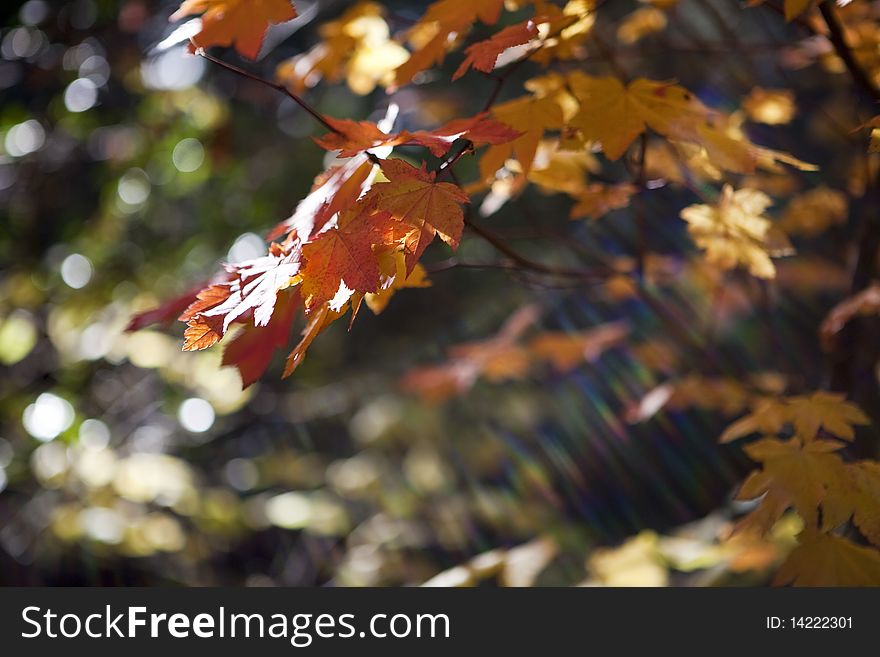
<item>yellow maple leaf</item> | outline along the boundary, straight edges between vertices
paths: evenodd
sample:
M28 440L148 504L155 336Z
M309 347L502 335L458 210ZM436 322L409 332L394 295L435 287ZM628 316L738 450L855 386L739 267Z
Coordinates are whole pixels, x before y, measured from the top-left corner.
M783 489L773 485L772 476L762 470L755 470L747 477L737 494L736 499L740 501L752 500L761 496L759 504L747 515L738 521L734 529L736 534L747 533L763 536L769 532L792 504L791 499Z
M823 504L822 528L827 531L839 526L851 519L862 534L875 546L880 546L880 463L868 459L854 463L846 464L846 473L838 485L832 488Z
M724 270L745 266L753 276L770 279L775 277L776 271L770 256L789 255L792 249L780 231L771 232L772 222L762 214L772 204L772 200L762 192L747 188L736 190L726 184L719 199L715 205L702 204L690 206L681 211L681 216L689 225L688 229L696 244L706 251L706 260Z
M858 545L843 537L806 530L800 537L798 546L781 566L774 580L774 585L789 584L796 586L818 587L825 586L880 586L880 551L875 549Z
M838 335L848 323L858 316L880 315L880 282L874 281L871 285L852 296L845 299L834 307L824 319L820 329L820 335L826 347L833 348L834 342Z
M743 101L743 108L751 120L769 125L788 124L794 117L796 110L793 91L786 89L764 89L760 87L754 87Z
M757 401L751 413L741 418L729 426L721 435L719 442L727 443L757 432L774 435L780 433L785 425L792 421L792 409L783 399L765 398Z
M571 219L587 218L598 219L613 210L627 207L630 203L631 199L638 191L635 185L624 183L613 185L595 183L590 185L576 197L576 203L572 208L570 215Z
M850 441L854 438L853 426L868 424L869 420L857 405L846 401L844 395L820 391L807 396L797 396L786 398L761 398L755 402L752 412L733 423L725 430L720 439L723 444L753 433L779 434L785 425L793 425L800 439L806 442L815 438L820 428L842 439Z

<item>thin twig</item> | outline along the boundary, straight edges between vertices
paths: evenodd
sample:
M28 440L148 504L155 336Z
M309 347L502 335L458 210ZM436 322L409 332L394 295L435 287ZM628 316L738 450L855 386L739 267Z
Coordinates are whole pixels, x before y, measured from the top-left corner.
M259 76L244 69L224 61L209 54L202 48L195 48L195 54L219 66L224 69L244 78L261 84L284 94L295 102L326 129L338 135L344 135L341 131L330 123L324 116L298 95L292 92L284 85ZM381 160L367 149L364 154L375 164L379 164Z
M818 6L829 32L828 37L834 47L836 53L844 63L851 76L860 88L865 93L876 103L880 102L880 91L855 58L853 51L846 39L843 28L838 19L832 6L825 1Z

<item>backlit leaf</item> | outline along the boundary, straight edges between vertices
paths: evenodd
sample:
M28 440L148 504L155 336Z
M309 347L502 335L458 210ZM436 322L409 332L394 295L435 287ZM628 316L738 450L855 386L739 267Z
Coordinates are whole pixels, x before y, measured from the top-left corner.
M289 21L296 17L296 11L289 0L185 0L169 20L177 20L190 15L201 14L201 29L191 40L196 47L207 48L213 46L234 46L241 55L250 59L256 59L261 49L264 37L269 25Z

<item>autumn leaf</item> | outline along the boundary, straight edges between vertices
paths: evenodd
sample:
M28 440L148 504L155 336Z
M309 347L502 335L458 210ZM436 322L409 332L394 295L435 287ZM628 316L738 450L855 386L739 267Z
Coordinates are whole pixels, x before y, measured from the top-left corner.
M858 545L844 537L807 530L799 538L799 545L791 553L781 566L774 579L774 584L812 587L845 586L880 586L880 551L871 548Z
M791 253L787 240L777 231L772 231L772 222L762 214L773 202L764 192L750 189L735 190L726 184L716 205L692 205L681 211L681 216L689 225L688 229L697 245L706 251L707 261L725 270L744 265L753 276L768 279L775 277L776 271L770 257Z
M499 19L504 0L439 0L432 4L410 33L419 35L419 45L411 55L409 59L396 70L396 85L401 86L410 82L415 75L428 68L443 61L448 50L454 43L457 36L464 33L478 20L488 25L494 25Z
M832 347L836 337L851 320L860 316L880 315L880 282L875 281L870 286L836 305L827 315L820 328L820 336L827 350Z
M547 140L540 141L534 160L533 165L527 176L529 182L536 184L541 190L549 193L554 192L562 192L571 196L576 197L588 189L589 185L589 173L599 173L600 166L595 156L581 149L573 150L562 149L558 140Z
M134 314L125 328L126 332L134 332L155 324L169 324L178 319L197 299L197 295L208 286L207 282L195 286L181 294L165 301L156 307Z
M781 440L774 438L765 438L748 445L743 449L752 459L761 463L765 479L760 493L773 492L773 497L790 499L795 509L809 526L817 526L818 510L831 488L835 487L845 471L843 461L835 452L842 448L842 444L835 441L814 440L804 444L797 439ZM751 496L759 490L751 489L746 492ZM739 498L745 493L741 491Z
M784 153L753 144L733 119L706 107L688 90L674 83L637 79L625 85L615 77L593 77L576 70L568 76L569 87L580 105L579 110L568 124L579 132L582 141L599 143L609 160L617 160L624 154L635 139L649 128L669 140L699 146L706 165L738 173L751 173L758 167L774 170L782 163L804 170L815 170L815 166Z
M471 45L465 50L466 56L464 60L453 75L452 79L456 80L462 76L471 68L489 74L495 67L497 59L501 53L510 48L525 44L538 35L537 23L533 20L527 20L521 23L505 28L494 34L490 38Z
M488 148L479 163L480 172L482 180L490 180L494 178L497 171L503 167L507 159L515 157L518 161L523 172L528 173L532 166L539 145L546 131L561 129L564 121L563 110L554 96L539 97L535 96L524 96L517 99L496 105L491 114L502 123L521 133L518 138Z
M379 266L385 276L385 281L379 290L374 293L366 293L364 301L373 313L377 315L384 311L391 299L399 290L430 287L431 283L423 266L417 263L411 272L407 273L404 253L399 251L380 255Z
M223 325L222 317L210 317L202 315L198 315L187 321L187 326L184 332L184 341L182 351L198 351L207 349L221 341L225 331Z
M774 435L780 433L785 425L791 422L793 418L793 409L784 399L764 398L757 402L752 412L733 423L722 434L718 442L725 443L731 442L745 436L755 433L760 433Z
M217 306L227 300L231 294L230 284L218 284L209 286L198 292L196 297L179 317L179 321L186 322L187 326L184 335L183 351L195 351L209 348L221 340L223 335L223 327L221 318L207 318L202 316L202 312Z
M400 381L400 386L402 390L418 396L427 404L436 404L461 394L470 389L478 379L479 369L476 364L468 361L454 361L438 365L415 368L402 377Z
M320 147L330 151L337 150L341 152L337 155L341 158L351 157L363 151L380 146L393 146L406 142L408 133L396 134L387 134L380 129L377 124L367 121L355 121L347 119L335 119L327 116L326 121L334 131L313 139Z
M340 216L337 225L321 233L301 248L304 262L302 269L302 291L307 311L333 299L342 283L355 292L376 292L380 284L380 273L377 256L373 248L383 246L382 234L387 232L391 216L388 212L371 213L362 206L356 206Z
M469 202L468 197L454 184L435 181L435 174L424 167L416 168L399 159L382 161L382 170L388 179L388 183L378 183L369 191L364 200L368 204L372 203L376 209L388 213L402 224L400 228L407 262L407 270L411 271L436 234L454 249L458 246L464 224L463 212L460 204Z
M217 45L224 46L234 46L241 55L250 59L256 59L262 46L264 37L269 25L289 21L296 17L296 11L289 0L185 0L169 20L175 21L190 15L201 14L201 29L191 40L196 47L206 48Z
M402 377L400 384L403 390L418 395L427 403L437 403L466 392L482 377L495 382L525 377L531 365L530 352L517 343L522 334L536 321L539 313L535 306L524 306L510 316L495 336L488 339L456 345L449 350L449 361L440 364L415 368Z
M789 398L788 403L791 408L794 426L798 435L804 440L812 440L818 433L820 428L843 440L852 441L855 437L853 426L870 424L868 418L855 404L846 401L844 395L820 391L808 396L801 396Z
M584 362L593 362L605 351L623 341L629 333L629 326L623 322L607 324L581 332L546 332L538 335L531 340L528 346L530 352L535 358L549 362L557 370L564 373L572 370Z
M628 207L632 198L637 192L637 188L628 182L614 185L609 185L602 183L594 183L589 185L575 197L576 202L572 208L570 214L570 219L577 219L584 218L597 219L614 210Z
M347 311L347 305L338 310L333 310L329 304L325 304L312 313L304 330L300 341L288 355L283 374L283 379L292 375L303 361L313 341L334 322L342 316Z
M667 586L669 579L669 569L658 551L659 537L653 531L645 530L615 548L601 548L592 552L587 561L587 568L593 579L604 586L622 587L635 586L648 587Z
M568 81L573 94L580 104L580 109L570 123L579 130L584 140L601 143L606 156L613 161L620 158L634 140L649 127L658 133L669 138L696 141L697 126L703 123L710 111L687 90L672 83L638 79L626 86L615 77L592 77L577 71L569 75Z
M775 486L771 475L763 470L755 470L747 477L741 486L735 499L739 501L746 501L760 498L758 505L748 514L737 522L734 528L734 534L754 534L758 536L763 536L769 532L792 504L791 498L783 487Z
M466 139L476 146L488 144L500 144L517 138L520 133L505 125L492 119L485 113L473 117L453 120L434 130L429 131L423 130L413 132L405 131L393 134L387 134L380 129L378 125L371 122L326 118L327 122L336 130L314 140L318 145L328 150L340 150L339 157L351 157L362 151L383 146L390 147L406 144L414 144L424 146L436 157L443 157L457 139Z
M290 338L291 328L300 308L300 298L296 292L279 294L272 320L265 326L247 325L225 346L221 365L237 367L241 377L243 388L247 388L258 380L266 370L270 363L272 357L277 350L286 347Z
M742 105L749 118L753 121L770 125L780 125L789 123L794 118L796 111L794 93L787 89L764 89L760 87L754 87L743 101Z
M820 186L796 197L790 202L783 215L780 225L787 233L814 237L819 235L831 227L845 223L848 216L849 205L847 196L843 193L825 186Z
M505 123L492 119L486 112L473 117L451 120L439 128L429 131L415 131L409 135L409 141L426 147L436 157L442 157L457 139L467 139L473 146L494 145L502 144L516 140L522 133Z
M405 48L391 39L389 26L384 17L385 9L376 2L359 2L346 10L339 19L325 23L320 28L321 41L309 50L281 63L276 70L276 78L296 94L314 86L323 78L332 83L344 78L352 92L362 95L370 94L377 85L387 86L393 82L394 70L409 58L409 54Z
M536 2L536 12L548 19L547 37L542 40L541 45L531 56L534 61L547 65L554 61L571 60L583 56L584 43L590 35L596 19L596 0L569 0L560 10L556 5L543 2L539 6Z

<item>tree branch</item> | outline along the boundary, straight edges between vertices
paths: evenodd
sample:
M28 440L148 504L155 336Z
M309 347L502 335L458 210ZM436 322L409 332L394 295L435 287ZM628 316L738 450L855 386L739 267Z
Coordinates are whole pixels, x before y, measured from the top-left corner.
M578 268L557 267L532 260L514 250L500 237L494 233L474 223L469 217L465 216L465 226L481 237L512 262L522 268L533 272L552 276L582 279L597 282L605 280L606 276L599 274L594 270Z
M340 130L334 127L324 116L298 95L292 92L284 85L259 76L237 66L228 63L207 53L204 48L195 48L195 54L213 63L230 72L273 89L284 94L296 103L326 129L336 134L342 134ZM364 151L368 158L375 164L379 164L379 158L369 151Z
M859 88L876 103L880 102L880 91L867 74L856 59L851 48L846 39L843 28L838 19L831 5L823 1L818 7L829 31L828 37L834 47L836 53L844 63L847 69Z

